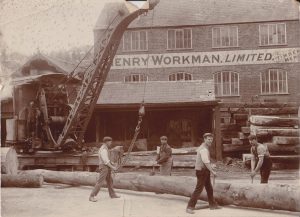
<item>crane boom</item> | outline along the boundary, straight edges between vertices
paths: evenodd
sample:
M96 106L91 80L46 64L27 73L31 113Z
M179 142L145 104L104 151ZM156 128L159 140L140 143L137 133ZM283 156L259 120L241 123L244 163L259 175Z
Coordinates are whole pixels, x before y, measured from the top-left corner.
M76 99L69 114L65 125L54 147L62 147L68 138L72 137L78 145L82 144L85 132L102 89L108 73L111 67L113 59L116 53L123 34L130 23L141 14L154 8L158 1L156 0L148 3L146 8L134 8L133 5L122 5L117 11L117 15L114 23L112 23L104 33L96 56L94 62L86 72L83 79L80 90L77 95Z

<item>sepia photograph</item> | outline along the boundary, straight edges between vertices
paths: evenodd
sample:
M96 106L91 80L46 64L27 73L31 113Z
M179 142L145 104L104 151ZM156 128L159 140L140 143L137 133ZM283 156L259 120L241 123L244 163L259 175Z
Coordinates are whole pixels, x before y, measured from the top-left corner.
M300 217L300 0L47 0L0 0L0 74L1 160L1 217L187 217L191 216L212 217Z

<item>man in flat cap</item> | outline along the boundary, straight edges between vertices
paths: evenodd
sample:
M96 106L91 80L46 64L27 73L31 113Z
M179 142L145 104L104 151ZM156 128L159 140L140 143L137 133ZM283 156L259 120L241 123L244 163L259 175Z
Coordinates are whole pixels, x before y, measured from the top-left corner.
M171 147L168 145L166 136L161 136L160 138L160 142L161 142L158 154L156 160L158 165L159 163L160 167L160 175L166 176L170 176L171 175L172 165L173 164L172 151Z
M214 199L213 194L213 188L211 183L210 176L211 172L214 176L216 176L216 172L211 164L210 156L210 152L209 148L211 147L213 140L213 135L210 133L206 133L203 135L204 141L199 147L197 150L197 153L195 167L196 172L197 182L194 192L192 194L187 206L186 211L186 212L190 214L194 214L194 210L200 209L200 207L196 207L196 204L199 197L204 187L205 187L207 194L210 209L217 209L221 208L219 207Z
M113 180L111 174L111 170L117 170L117 169L111 162L109 158L109 151L112 147L112 138L110 137L104 137L103 139L103 143L102 143L98 153L99 161L99 176L97 180L96 184L90 195L89 200L93 202L97 201L96 197L104 181L106 180L109 193L110 197L113 198L119 198L119 197L115 192L113 188Z
M263 144L257 142L257 137L254 135L249 135L248 139L251 146L250 153L251 151L251 176L252 180L258 171L260 171L261 177L261 183L268 183L269 176L271 172L272 164L272 162L270 158L270 154L267 146Z

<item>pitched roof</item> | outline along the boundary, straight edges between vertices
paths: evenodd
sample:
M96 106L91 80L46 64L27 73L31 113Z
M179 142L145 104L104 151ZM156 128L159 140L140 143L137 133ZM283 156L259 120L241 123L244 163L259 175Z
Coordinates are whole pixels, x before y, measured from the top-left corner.
M161 0L153 10L148 12L147 16L142 16L138 19L134 20L130 25L129 28L143 28L152 27L175 26L198 25L224 24L231 23L258 22L262 22L285 20L295 20L299 19L299 3L295 0L171 0ZM107 21L107 12L104 8L100 15L94 29L102 29ZM153 17L153 25L152 24L152 15Z
M144 100L145 104L159 104L182 103L193 103L210 102L215 101L213 81L211 80L204 81L198 80L193 81L182 81L178 82L168 81L150 81L141 83L111 82L106 82L103 88L99 98L97 102L98 107L104 106L125 105L140 104Z
M59 59L55 58L39 53L29 58L29 59L18 71L13 74L14 77L24 76L24 72L29 69L33 67L38 66L42 69L47 69L46 65L47 66L50 67L56 73L61 73L65 75L69 74L71 72L75 69L76 65L77 64L73 63ZM76 68L75 73L76 74L81 72L85 70L84 66L80 66Z

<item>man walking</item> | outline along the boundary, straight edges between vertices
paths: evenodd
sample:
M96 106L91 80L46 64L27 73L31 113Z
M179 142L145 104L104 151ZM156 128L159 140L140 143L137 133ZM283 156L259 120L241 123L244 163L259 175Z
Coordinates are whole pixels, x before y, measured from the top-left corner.
M271 171L272 166L272 162L270 158L270 154L268 149L266 145L257 142L257 137L254 135L249 135L248 139L251 145L251 150L250 148L251 156L251 178L253 179L257 172L260 170L261 178L261 183L268 183L268 181Z
M172 150L170 146L168 145L166 136L161 136L160 139L161 144L160 147L159 152L157 156L157 164L161 165L160 166L160 175L165 176L170 176L171 174L173 162L172 154Z
M112 147L112 138L110 137L104 137L103 139L103 143L100 148L98 153L99 159L99 177L94 188L91 193L89 199L90 201L95 202L98 200L95 198L100 190L101 186L102 186L104 181L106 180L109 193L110 197L113 198L119 198L119 197L115 192L113 188L113 180L111 174L111 170L116 170L117 168L110 162L109 155L109 151Z
M207 194L210 209L219 209L222 207L219 207L214 199L213 194L213 188L211 183L210 176L211 172L216 177L216 173L212 167L212 165L210 159L210 152L209 148L211 147L213 140L213 135L210 133L206 133L203 135L204 141L200 146L197 151L196 161L195 166L197 181L197 183L194 191L192 194L187 206L186 211L186 212L190 214L194 214L194 210L200 209L200 208L196 206L197 201L204 187L205 187Z

